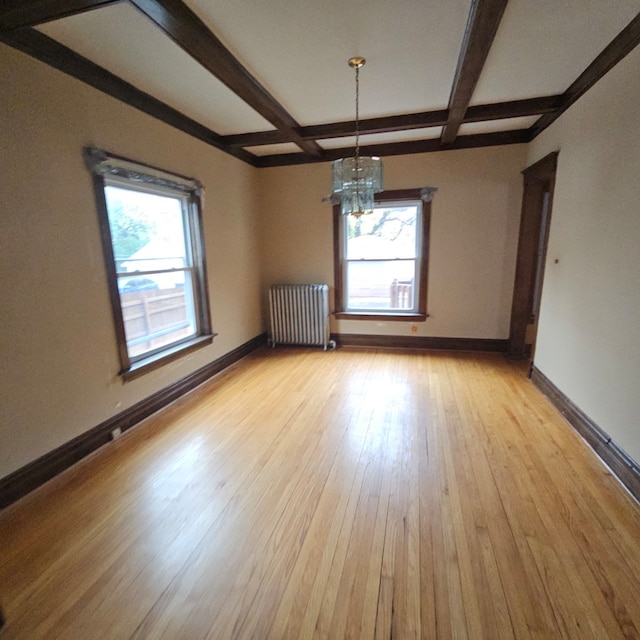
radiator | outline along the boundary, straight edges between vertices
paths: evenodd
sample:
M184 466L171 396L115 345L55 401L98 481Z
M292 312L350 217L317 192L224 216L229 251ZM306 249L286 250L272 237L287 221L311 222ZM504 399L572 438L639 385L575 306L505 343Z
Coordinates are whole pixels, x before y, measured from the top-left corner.
M269 293L271 328L271 344L274 348L278 344L303 345L322 345L325 350L336 345L330 339L328 296L328 284L309 284L307 285L272 285Z

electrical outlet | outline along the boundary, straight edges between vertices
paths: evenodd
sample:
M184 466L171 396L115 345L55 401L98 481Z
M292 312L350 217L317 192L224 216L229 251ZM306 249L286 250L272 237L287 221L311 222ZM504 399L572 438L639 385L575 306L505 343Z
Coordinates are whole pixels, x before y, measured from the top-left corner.
M118 439L122 434L122 430L120 427L116 427L118 428L113 429L110 434L111 438L112 441Z

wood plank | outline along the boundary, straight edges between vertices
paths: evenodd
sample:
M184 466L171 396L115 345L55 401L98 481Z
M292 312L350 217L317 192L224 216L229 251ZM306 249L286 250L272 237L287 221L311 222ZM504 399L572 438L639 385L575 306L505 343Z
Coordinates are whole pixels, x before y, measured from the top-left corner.
M513 633L503 589L495 587L500 583L495 550L488 534L489 526L488 519L483 509L480 491L486 486L474 475L475 461L481 452L482 440L478 416L465 412L466 403L460 402L453 388L451 396L455 399L449 409L453 421L446 435L448 443L444 450L454 486L464 487L464 491L454 491L453 495L457 497L458 520L461 526L457 532L459 548L463 549L466 556L469 579L464 581L467 591L472 584L474 590L465 597L476 602L471 620L474 629L471 635L478 638L489 638L512 637ZM469 437L469 430L461 425L477 430L477 437ZM492 478L488 484L493 489Z
M640 508L526 376L526 367L499 354L355 348L326 353L318 349L263 347L0 514L0 595L6 620L1 639L73 638L331 638L380 639L624 639L640 637Z
M352 491L341 490L341 487L353 488L358 466L347 463L343 456L336 454L326 483L325 488L311 527L307 535L307 540L312 543L305 545L298 556L294 570L289 580L268 636L276 640L287 638L309 637L310 633L301 634L306 609L316 610L320 607L319 595L325 583L321 576L326 576L326 569L331 561L327 551L334 549L334 544L324 544L327 540L336 542ZM342 403L339 417L341 424L348 425L354 420L354 408ZM344 432L344 439L348 434L348 427ZM309 599L309 592L314 596Z

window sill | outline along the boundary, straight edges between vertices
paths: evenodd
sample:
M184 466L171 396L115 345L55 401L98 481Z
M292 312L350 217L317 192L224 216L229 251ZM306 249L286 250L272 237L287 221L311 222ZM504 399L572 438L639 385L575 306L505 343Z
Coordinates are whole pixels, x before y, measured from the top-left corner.
M397 312L381 313L357 312L342 312L334 312L334 317L339 320L354 320L393 321L418 322L423 322L427 320L429 314L421 313L416 313L412 312L408 313Z
M131 364L129 368L120 372L123 382L128 382L165 365L172 361L176 360L193 351L211 344L214 338L217 334L214 333L194 338L186 342L181 343L161 353L142 359Z

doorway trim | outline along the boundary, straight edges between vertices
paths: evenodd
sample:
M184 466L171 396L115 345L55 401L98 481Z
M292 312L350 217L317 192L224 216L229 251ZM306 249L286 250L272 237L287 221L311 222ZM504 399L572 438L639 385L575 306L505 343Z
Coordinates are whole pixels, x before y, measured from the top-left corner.
M558 155L557 151L549 154L523 171L524 185L512 305L508 354L510 358L525 358L530 356L526 342L528 326L537 320L534 316L534 310L539 308L539 301L535 297L541 293L548 240Z

